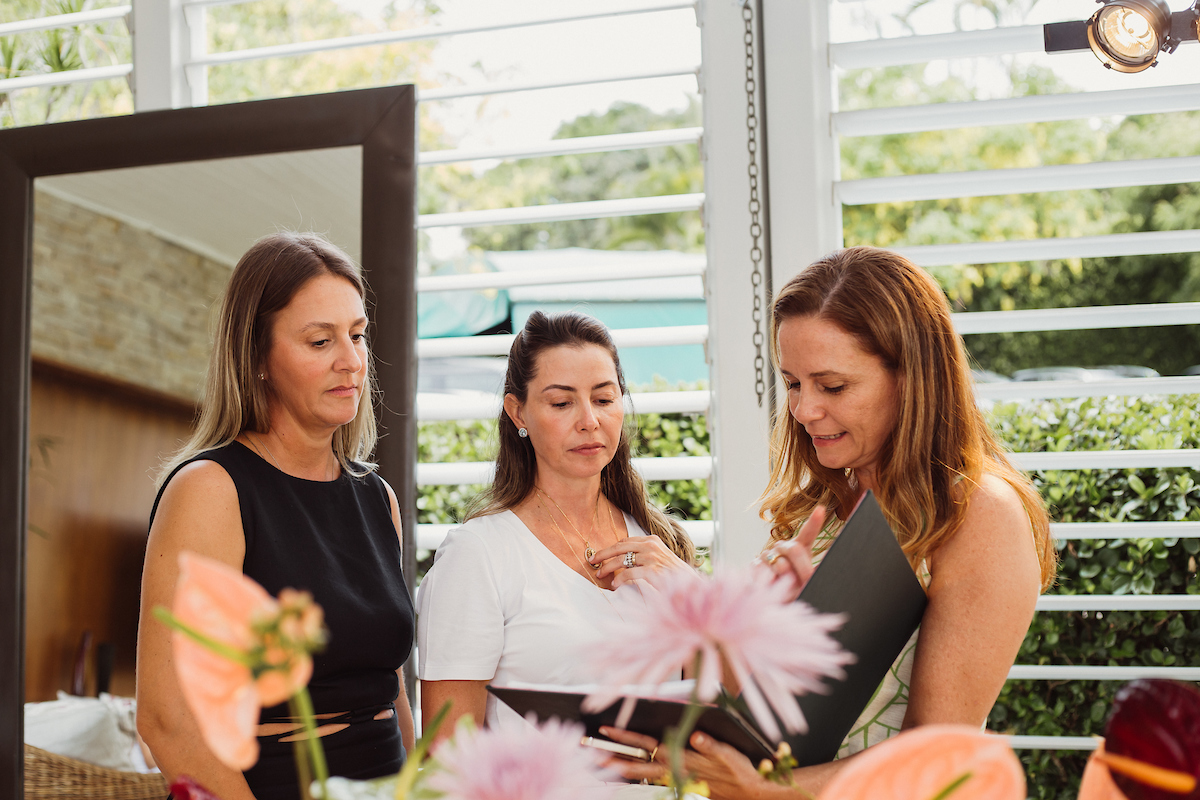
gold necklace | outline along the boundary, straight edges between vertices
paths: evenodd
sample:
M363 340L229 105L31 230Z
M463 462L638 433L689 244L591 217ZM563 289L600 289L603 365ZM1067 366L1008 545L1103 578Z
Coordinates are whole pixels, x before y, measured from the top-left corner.
M537 491L551 502L572 528L579 538L584 542L586 561L595 568L599 566L593 563L596 551L590 544L590 540L582 535L579 530L552 497L538 486ZM598 509L600 501L600 494L598 493L593 516L593 523L592 528L595 529L595 522L598 515ZM551 519L557 528L557 524L547 509L547 514ZM610 523L612 523L611 508L609 509Z
M256 446L265 451L270 457L279 471L283 472L282 468L271 452L261 440L248 430L246 432Z
M568 549L577 560L591 582L603 591L603 588L590 570L587 569L587 564L573 548L561 528L545 506L539 497L538 502L539 506L546 515Z

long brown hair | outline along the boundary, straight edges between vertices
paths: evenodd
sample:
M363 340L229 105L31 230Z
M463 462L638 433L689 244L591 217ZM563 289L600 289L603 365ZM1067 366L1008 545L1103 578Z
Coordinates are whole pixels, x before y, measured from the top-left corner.
M604 325L591 317L573 312L551 315L535 310L528 318L523 329L515 338L510 350L505 381L505 393L514 395L522 404L527 401L529 383L536 377L539 354L550 348L595 345L605 349L612 358L622 397L626 396L627 390L616 347ZM616 506L633 517L645 531L660 538L676 555L689 564L695 563L695 546L679 524L650 502L644 480L633 468L630 441L634 433L632 415L628 415L614 457L601 471L601 492ZM502 408L498 417L499 447L494 481L490 489L475 500L467 514L467 519L496 513L519 505L535 490L537 471L536 455L530 439L520 437L516 427Z
M174 455L159 474L160 484L179 465L201 452L229 444L245 430L266 434L269 428L270 385L259 378L270 350L272 325L275 315L288 305L297 292L311 280L322 275L332 275L349 281L366 304L367 288L360 271L347 254L317 234L284 232L262 237L242 256L232 273L223 298L214 345L211 352L200 416L191 439ZM367 462L377 442L377 428L372 406L374 394L374 367L369 357L356 417L336 430L332 448L343 470L358 476L375 467Z
M1002 477L1017 493L1031 521L1045 588L1052 583L1057 565L1045 505L1028 478L1014 467L976 404L968 358L960 336L954 331L947 301L933 278L899 254L871 247L855 247L832 253L803 270L780 290L774 303L770 333L777 344L779 324L788 319L811 316L836 324L897 375L900 394L896 425L880 454L877 497L914 569L962 525L970 494L986 472ZM853 508L861 492L845 471L821 466L810 436L785 406L777 413L772 436L772 474L759 512L770 521L772 541L789 539L818 504L825 505L843 520Z

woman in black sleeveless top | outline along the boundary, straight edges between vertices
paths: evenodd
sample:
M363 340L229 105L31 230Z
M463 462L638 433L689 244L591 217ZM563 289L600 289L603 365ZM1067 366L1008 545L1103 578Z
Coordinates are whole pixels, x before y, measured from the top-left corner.
M244 774L220 763L205 747L175 679L169 632L150 616L155 605L171 605L181 550L191 550L240 568L274 596L285 586L310 591L324 610L331 641L316 657L309 686L331 774L368 779L398 772L413 741L413 721L398 671L411 649L415 615L400 567L399 512L393 492L365 463L375 443L370 359L366 344L365 288L358 270L342 252L315 235L277 234L261 240L239 261L226 292L201 415L194 437L168 468L152 516L143 582L137 677L139 730L169 779L188 774L224 800L292 800L299 796L291 737L298 728L285 704L261 711L258 762Z

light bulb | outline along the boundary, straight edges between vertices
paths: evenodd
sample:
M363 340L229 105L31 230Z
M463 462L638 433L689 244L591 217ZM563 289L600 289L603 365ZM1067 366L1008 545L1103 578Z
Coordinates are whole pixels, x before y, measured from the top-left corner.
M1159 47L1158 38L1148 19L1139 12L1119 7L1111 7L1102 10L1098 22L1098 35L1108 46L1109 50L1130 60L1142 60L1148 55L1155 54Z
M1093 52L1106 66L1120 72L1135 73L1153 66L1170 30L1170 12L1164 0L1110 0L1088 21L1087 36Z

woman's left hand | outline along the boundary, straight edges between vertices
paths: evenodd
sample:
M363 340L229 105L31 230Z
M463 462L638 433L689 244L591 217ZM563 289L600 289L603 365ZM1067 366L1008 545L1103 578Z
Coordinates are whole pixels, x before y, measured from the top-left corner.
M700 732L694 732L689 740L692 748L684 750L684 769L691 779L707 782L712 799L753 797L774 786L760 775L748 758L734 748ZM650 737L615 728L603 727L600 732L604 736L614 741L642 748L655 754L651 763L618 758L610 759L608 765L628 780L656 780L669 774L669 753L666 746Z
M654 586L657 577L682 569L694 573L693 569L672 552L658 536L632 536L597 552L592 563L601 563L595 577L602 581L612 575L612 589L642 578Z

